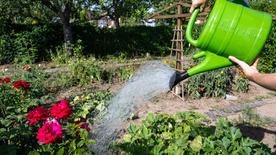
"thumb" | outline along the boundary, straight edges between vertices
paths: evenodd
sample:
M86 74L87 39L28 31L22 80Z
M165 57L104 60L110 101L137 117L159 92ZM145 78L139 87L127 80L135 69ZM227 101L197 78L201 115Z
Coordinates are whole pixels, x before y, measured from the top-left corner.
M256 60L253 64L252 66L255 68L257 68L258 62L259 62L259 58L257 59Z

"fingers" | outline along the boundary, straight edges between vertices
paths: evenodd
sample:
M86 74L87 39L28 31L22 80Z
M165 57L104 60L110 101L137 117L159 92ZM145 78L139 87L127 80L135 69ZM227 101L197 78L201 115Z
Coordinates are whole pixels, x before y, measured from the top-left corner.
M201 12L204 8L206 1L207 0L192 0L192 4L189 12L191 13L195 10L194 9L200 6L200 8Z
M232 56L229 56L229 59L240 66L243 70L244 69L250 66L248 65L244 62Z
M205 7L205 3L203 3L200 7L200 12L202 12L203 11Z
M239 65L243 62L241 61L235 57L233 56L229 56L229 59L235 63Z
M189 12L192 13L197 6L197 4L192 4L190 9Z

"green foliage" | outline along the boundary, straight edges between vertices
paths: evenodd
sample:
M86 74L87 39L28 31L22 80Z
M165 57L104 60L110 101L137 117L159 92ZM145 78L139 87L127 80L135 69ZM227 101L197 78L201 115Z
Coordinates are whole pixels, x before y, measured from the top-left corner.
M76 96L70 104L73 108L73 115L66 120L60 120L63 130L63 137L55 143L49 144L47 145L37 142L36 138L36 134L40 124L33 126L29 126L25 117L30 110L38 106L50 107L57 102L52 96L46 96L40 99L39 100L39 95L31 92L36 92L35 80L40 77L35 76L38 71L35 73L17 73L10 83L1 83L0 94L0 154L16 154L17 151L21 154L92 154L87 146L96 142L90 138L88 131L90 127L89 122L93 124L93 117L106 108L107 102L111 98L111 93L103 91L95 92L80 96ZM29 80L31 89L16 89L12 86L14 79L18 79L18 76ZM81 126L84 122L86 126ZM31 70L35 70L32 67Z
M189 78L187 82L184 83L184 93L189 96L193 98L210 97L217 97L224 96L228 93L231 93L232 91L241 92L247 92L249 89L249 81L236 73L234 71L232 68L224 68L226 69L221 69L200 74L196 76Z
M189 95L195 98L206 97L212 97L225 96L227 92L229 92L231 88L232 81L232 77L230 71L230 69L220 69L220 70L208 72L192 77L185 83L184 92Z
M23 65L25 66L18 65L17 69L15 73L13 73L13 78L16 80L24 80L28 82L30 82L31 88L31 90L29 90L30 95L37 98L43 97L42 96L47 93L44 83L49 77L49 75L45 72L44 72L42 68L36 65ZM25 68L27 66L31 68L28 70L24 70L24 66Z
M12 62L15 56L15 50L12 48L14 47L12 38L10 37L12 36L6 35L1 35L0 38L0 64L7 64Z
M243 77L239 75L235 75L233 80L232 89L237 92L241 92L245 93L248 92L249 88L249 80L244 77Z
M271 31L270 36L266 42L266 43L263 49L262 48L262 52L260 55L260 62L258 66L258 69L263 72L269 73L274 72L276 71L276 45L276 23L274 20L273 22ZM275 1L259 0L250 0L250 4L252 8L269 13L274 14L276 13Z
M0 147L6 147L11 149L11 150L0 150L0 155L7 151L7 152L12 151L13 147L14 151L25 153L31 150L36 147L35 137L32 135L33 131L31 127L29 127L25 118L25 114L27 113L28 108L34 105L39 104L33 98L33 97L29 92L29 90L21 89L15 89L12 85L12 83L2 83L0 91L0 104L1 108L0 117Z
M134 67L130 66L126 66L128 67L121 67L113 69L105 69L103 73L102 78L103 80L109 83L118 82L122 82L127 80L133 75L135 70Z
M257 153L258 154L271 154L269 147L252 139L242 137L240 130L234 127L224 119L220 119L216 124L216 127L206 125L206 119L200 114L192 112L187 112L183 113L178 113L172 116L165 114L159 114L155 116L153 114L149 114L145 120L138 126L134 125L130 125L127 131L123 138L122 142L115 145L127 154L192 154L246 154L248 155Z
M102 70L96 61L91 60L84 58L80 59L72 59L70 60L68 65L69 69L69 71L71 74L71 80L73 80L82 85L87 84L93 81L93 80L100 81L101 79Z
M94 91L96 92L87 93L89 94L79 96L75 96L73 101L74 105L82 105L80 106L76 106L76 110L80 109L78 113L76 114L78 117L85 118L89 118L87 119L91 122L93 122L93 118L92 117L101 112L107 107L108 102L112 96L112 95L110 92L106 91Z
M62 47L60 46L58 47L56 47L55 52L51 52L51 60L56 64L65 64L67 63L69 59L69 55L68 54L65 50L63 46Z
M167 49L170 45L170 40L172 36L172 32L170 27L163 26L161 27L148 27L142 26L128 27L124 27L117 29L99 29L87 24L85 25L73 25L73 30L76 34L74 45L76 49L76 45L82 45L81 53L85 55L92 55L96 57L105 57L109 55L120 56L122 52L127 57L143 56L147 53L158 56L168 54ZM5 35L0 36L0 63L3 64L13 62L16 55L19 61L23 61L25 57L21 56L26 56L30 59L34 56L34 60L26 60L34 62L33 61L49 60L51 57L58 62L63 63L62 57L64 56L64 49L62 43L62 32L61 25L39 25L35 26L29 25L10 25L10 28ZM78 44L78 40L82 40L82 42ZM26 49L30 47L31 51Z
M43 60L48 59L49 55L48 51L56 46L62 42L59 36L60 32L59 33L60 29L54 26L47 25L41 26L16 25L11 25L10 33L7 33L0 36L0 63L2 64L9 63L13 62L26 64L27 63L32 63Z
M19 33L15 35L16 38L14 42L15 49L17 52L15 53L17 53L14 60L15 63L30 64L34 63L37 57L37 54L38 50L34 43L31 41L33 40L28 37L30 36L29 32L22 32L24 33Z
M247 125L255 127L256 127L273 126L275 123L275 121L274 121L270 118L263 117L258 114L257 111L251 108L247 107L248 108L245 108L239 116L238 120L235 120L235 124L240 124Z
M78 26L74 27L76 34L76 39L80 39L83 41L84 49L84 54L88 55L91 54L95 55L95 57L104 57L109 55L113 55L117 56L121 54L122 52L126 53L127 58L128 57L144 56L147 52L153 55L157 55L158 56L168 54L167 49L170 45L170 40L172 36L172 32L170 27L163 26L159 27L147 27L143 26L127 27L123 27L116 29L99 29L92 27L89 25L84 25L82 26Z
M274 72L276 71L276 45L276 23L274 20L270 36L266 43L262 52L260 56L260 62L258 66L258 68L260 71L269 73Z

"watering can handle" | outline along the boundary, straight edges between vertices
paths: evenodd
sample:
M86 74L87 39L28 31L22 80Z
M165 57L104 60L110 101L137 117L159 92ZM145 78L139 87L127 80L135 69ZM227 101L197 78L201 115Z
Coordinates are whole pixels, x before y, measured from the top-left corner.
M199 43L198 40L194 40L192 36L192 31L197 17L200 11L200 9L195 9L193 13L192 14L187 26L186 33L186 38L188 41L190 43L194 46L198 47Z
M221 68L233 65L233 64L228 58L214 54L214 53L207 51L200 51L193 55L193 58L196 59L203 57L205 57L203 61L199 64L193 67L187 71L189 76L193 76L193 75L208 71L209 71Z

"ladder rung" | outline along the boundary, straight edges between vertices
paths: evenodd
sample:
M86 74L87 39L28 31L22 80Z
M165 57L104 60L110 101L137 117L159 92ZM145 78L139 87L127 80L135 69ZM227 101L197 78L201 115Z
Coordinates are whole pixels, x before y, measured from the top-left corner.
M169 50L182 52L185 51L180 49L175 49L169 48Z
M183 31L183 29L175 29L172 31Z
M183 40L170 40L173 41L185 41Z

